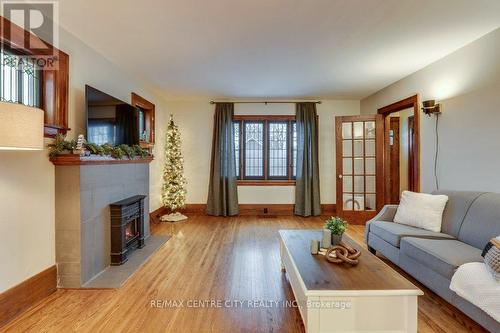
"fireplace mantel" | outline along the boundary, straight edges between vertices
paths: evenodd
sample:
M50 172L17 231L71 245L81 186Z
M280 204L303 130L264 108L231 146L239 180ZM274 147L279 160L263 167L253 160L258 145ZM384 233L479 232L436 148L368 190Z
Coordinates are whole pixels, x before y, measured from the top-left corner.
M99 156L95 155L87 156L82 156L74 154L67 154L63 155L60 155L50 158L50 160L54 165L61 166L89 165L96 165L119 164L132 164L145 163L149 164L154 160L154 156L141 157L137 157L132 159L126 158L120 159L116 159L109 156Z

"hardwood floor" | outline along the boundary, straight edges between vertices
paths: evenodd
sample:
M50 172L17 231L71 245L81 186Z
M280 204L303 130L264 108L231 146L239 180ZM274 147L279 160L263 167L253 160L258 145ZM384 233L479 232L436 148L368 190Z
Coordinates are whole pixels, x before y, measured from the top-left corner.
M277 233L278 229L320 228L323 220L318 218L304 219L296 217L266 218L247 217L219 218L192 215L188 221L173 226L169 224L154 225L152 229L155 234L173 234L172 238L119 290L59 290L55 293L5 327L2 331L13 332L224 332L305 332L297 309L280 306L272 306L248 308L234 307L238 304L233 302L233 308L197 307L187 300L221 300L255 300L260 301L293 300L293 294L284 274L280 270L279 247ZM419 299L419 332L484 332L479 326L431 292L415 282L426 294ZM349 235L363 245L363 226L350 226ZM170 306L157 307L150 305L154 300L171 301ZM183 306L174 307L174 301L183 301Z

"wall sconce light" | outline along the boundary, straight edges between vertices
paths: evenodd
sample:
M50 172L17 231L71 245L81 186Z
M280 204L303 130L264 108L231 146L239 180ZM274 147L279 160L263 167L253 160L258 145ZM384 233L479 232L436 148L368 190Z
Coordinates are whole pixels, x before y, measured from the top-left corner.
M438 115L442 113L441 104L435 102L437 101L433 100L425 100L427 101L423 101L423 105L422 110L426 115L430 116L434 114Z
M43 150L44 146L43 138L44 136L44 111L40 109L26 106L21 104L0 102L0 150Z

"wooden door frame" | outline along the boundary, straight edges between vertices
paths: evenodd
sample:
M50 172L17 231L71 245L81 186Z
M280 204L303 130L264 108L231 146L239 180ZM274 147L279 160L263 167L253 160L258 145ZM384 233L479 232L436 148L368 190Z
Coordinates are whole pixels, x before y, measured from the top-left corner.
M414 146L415 137L413 132L415 127L414 122L414 116L409 116L408 119L408 133L409 152L408 161L409 165L416 165L414 159L415 153L413 152ZM412 168L408 168L408 180L409 188L414 188L416 187L415 183L419 178L417 174L415 172L418 168L414 167Z
M341 116L336 116L335 118L336 170L335 174L336 176L335 184L336 188L336 207L337 214L346 219L352 224L363 224L367 221L375 216L383 207L385 203L384 185L383 183L384 179L380 175L384 174L383 163L379 163L376 159L376 210L372 211L343 211L343 194L340 177L339 177L343 172L343 156L338 154L342 151L342 123L345 122L370 121L375 121L376 127L375 145L376 155L381 157L383 162L384 157L383 152L384 131L383 124L383 116L375 114L373 115Z
M378 113L384 117L384 124L386 123L385 119L392 113L398 112L409 108L413 108L414 124L414 131L415 139L413 143L413 149L412 151L416 153L413 160L413 165L409 165L415 177L415 187L409 190L416 192L420 192L420 136L420 123L419 96L417 94L378 109ZM390 185L389 181L390 165L388 162L389 154L388 152L389 148L386 143L389 141L388 136L388 132L384 127L384 189L385 197L384 201L386 204L389 197Z

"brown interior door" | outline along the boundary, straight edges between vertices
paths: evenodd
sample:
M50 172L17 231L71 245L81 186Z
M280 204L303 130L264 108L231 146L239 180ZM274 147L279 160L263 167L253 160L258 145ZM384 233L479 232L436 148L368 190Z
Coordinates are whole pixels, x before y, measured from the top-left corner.
M389 174L385 176L389 178L389 186L387 189L387 194L386 203L395 204L399 204L400 198L400 117L387 117L385 120L389 122L388 133L388 140L386 141L388 152L388 159L385 161L389 163Z
M346 116L336 117L336 188L337 198L336 203L337 214L353 224L363 224L374 216L384 205L383 180L383 150L384 130L383 115L370 115L368 116Z

